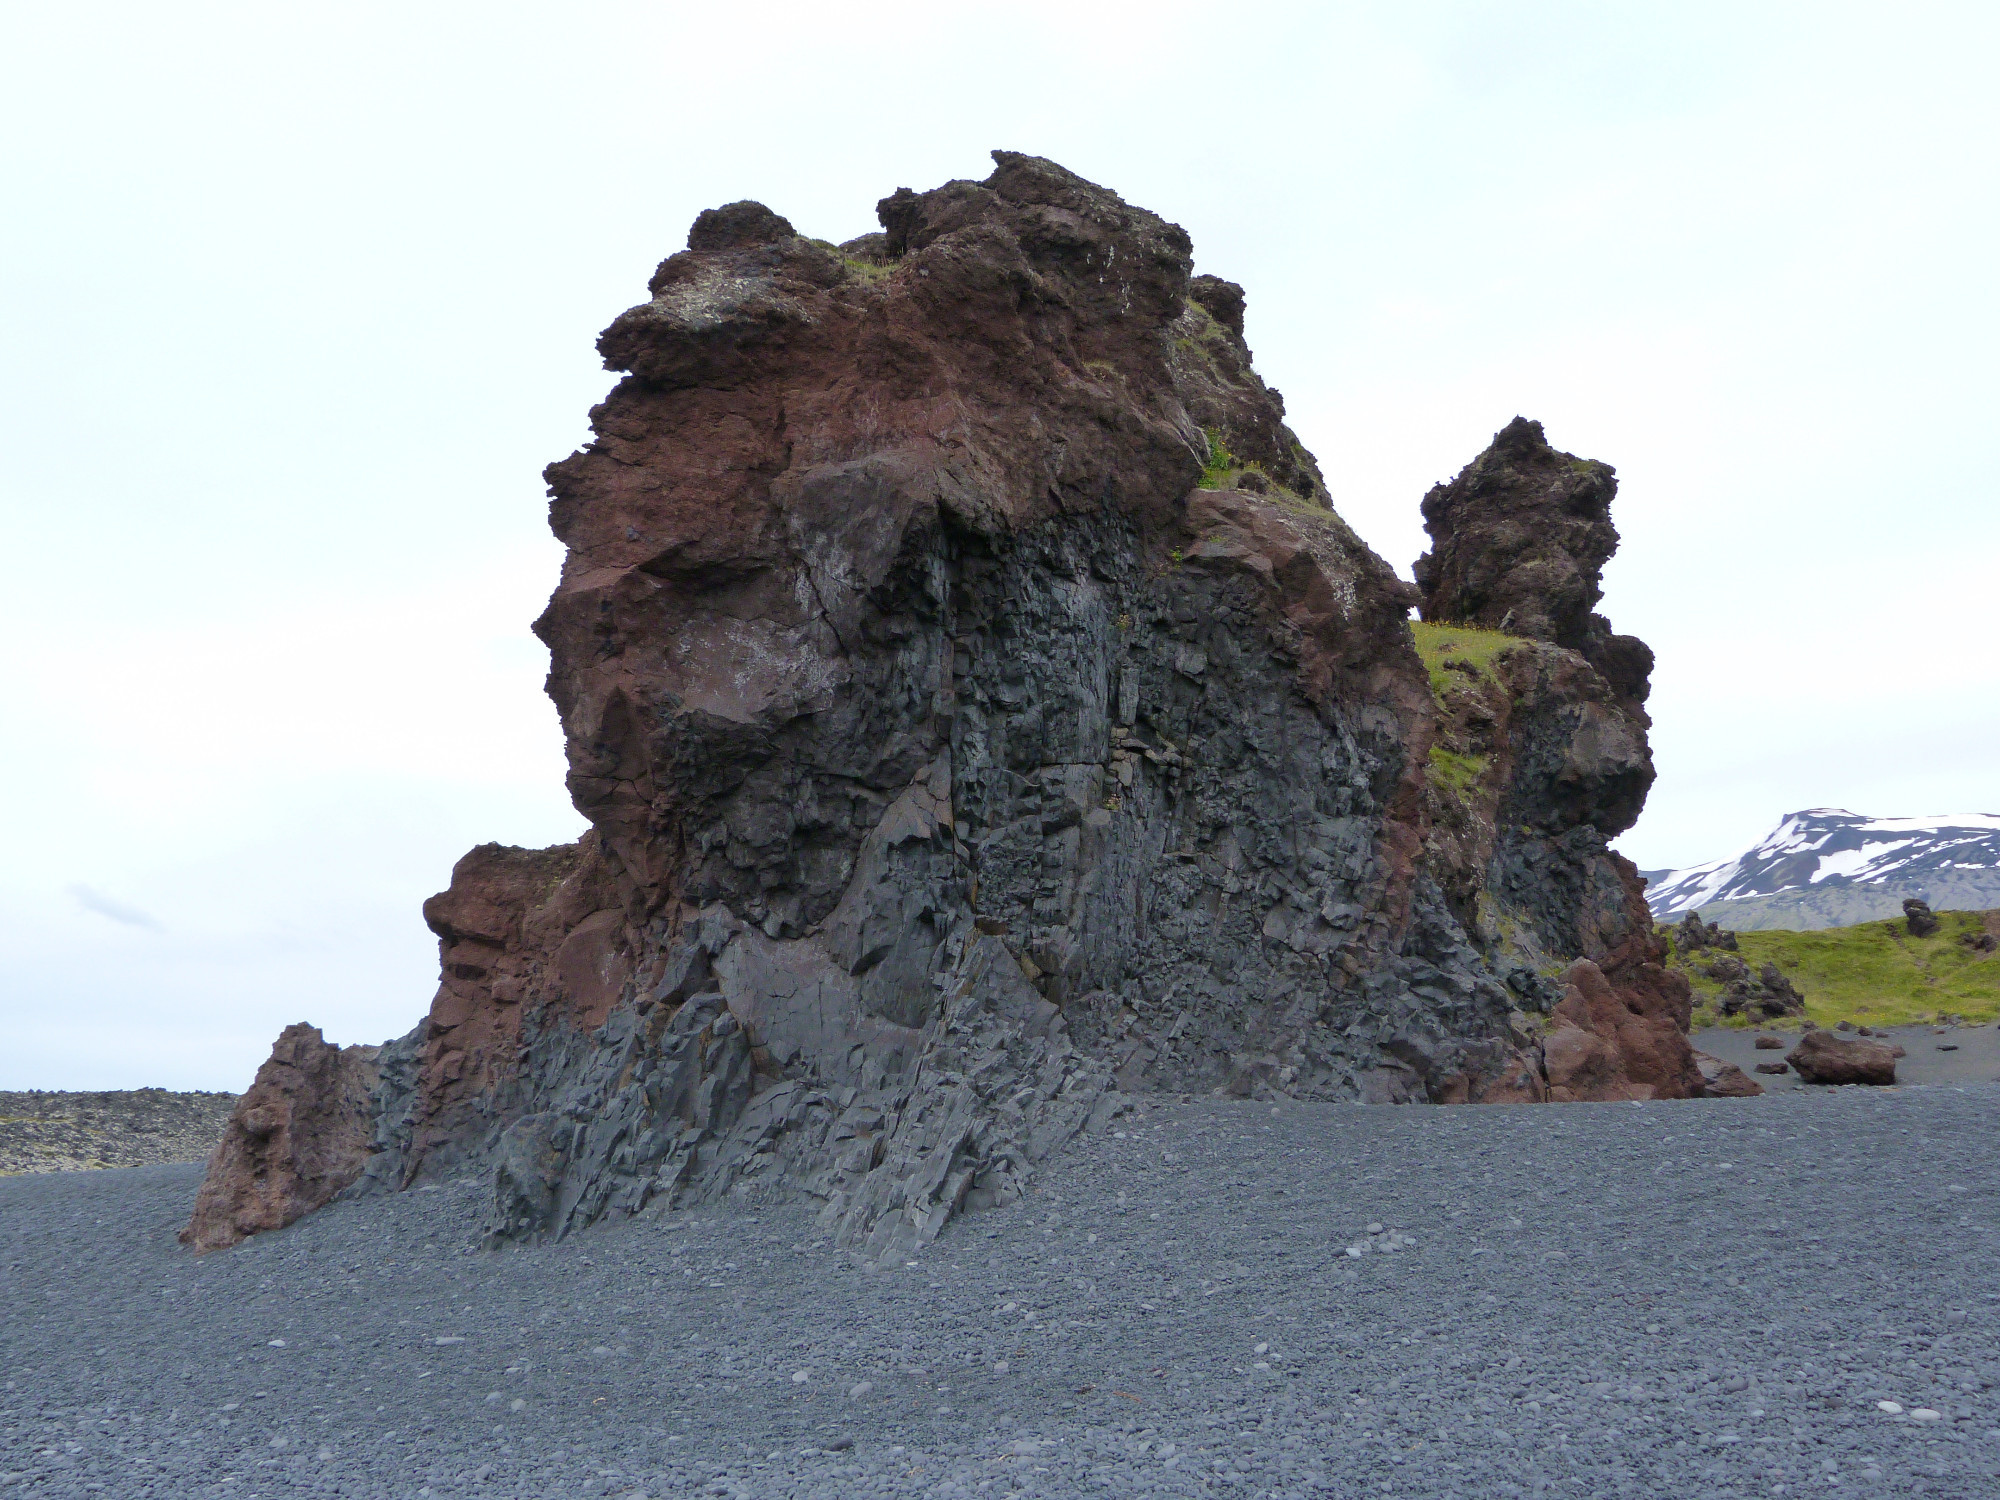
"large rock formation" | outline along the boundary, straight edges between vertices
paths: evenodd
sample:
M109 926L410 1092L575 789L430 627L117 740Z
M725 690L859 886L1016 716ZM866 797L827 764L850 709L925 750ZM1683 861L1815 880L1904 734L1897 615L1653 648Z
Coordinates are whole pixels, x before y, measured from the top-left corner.
M461 1164L491 1169L496 1239L548 1234L651 1204L784 1189L814 1195L844 1244L873 1258L904 1253L961 1209L1004 1200L1068 1136L1148 1088L1383 1101L1545 1099L1542 1013L1602 1044L1562 1088L1573 1097L1681 1096L1702 1088L1685 1043L1686 983L1664 972L1635 876L1603 842L1635 816L1648 782L1641 658L1592 625L1609 470L1593 481L1592 522L1537 617L1475 704L1436 696L1406 621L1415 594L1343 524L1243 341L1241 287L1192 273L1185 233L1046 161L1000 152L991 177L883 200L880 233L835 248L750 202L708 212L598 345L624 379L592 413L595 441L547 471L567 564L538 629L568 744L571 794L593 831L572 849L475 849L427 908L445 970L430 1017L381 1053L367 1185L394 1187ZM1467 489L1431 526L1455 579L1492 530L1488 499ZM1453 582L1424 596L1427 615L1484 619L1497 599ZM1477 777L1438 778L1439 735L1489 746ZM1513 564L1505 599L1532 599L1533 561ZM1513 427L1495 447L1547 467Z
M1551 1099L1690 1097L1706 1091L1687 1037L1692 997L1686 978L1664 967L1670 947L1655 931L1638 871L1607 844L1636 820L1654 776L1647 740L1650 650L1590 611L1601 596L1600 571L1617 542L1608 511L1616 485L1611 467L1551 449L1539 424L1516 417L1451 483L1434 487L1422 505L1433 548L1415 564L1425 622L1506 637L1487 671L1440 672L1426 862L1463 929L1524 996L1545 992L1536 980L1572 958L1542 1046Z

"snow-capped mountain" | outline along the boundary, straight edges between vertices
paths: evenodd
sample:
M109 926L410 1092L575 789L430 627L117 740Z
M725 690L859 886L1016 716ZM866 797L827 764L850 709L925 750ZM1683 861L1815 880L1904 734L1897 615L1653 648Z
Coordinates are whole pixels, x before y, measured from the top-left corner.
M1706 918L1743 928L1816 928L1899 915L1904 898L1918 896L1938 909L1985 909L2000 906L2000 815L1960 814L1906 818L1874 818L1822 807L1788 814L1773 832L1740 856L1678 870L1646 872L1648 901L1657 920L1675 919L1690 909L1702 910Z

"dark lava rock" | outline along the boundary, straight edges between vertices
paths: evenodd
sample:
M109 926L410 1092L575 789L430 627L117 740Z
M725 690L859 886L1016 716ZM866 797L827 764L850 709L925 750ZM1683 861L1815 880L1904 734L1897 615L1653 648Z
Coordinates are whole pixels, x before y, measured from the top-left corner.
M1902 906L1905 916L1907 929L1911 937L1927 937L1935 934L1939 927L1938 920L1929 905L1920 899L1910 898L1903 901Z
M1804 1082L1818 1084L1857 1084L1888 1085L1896 1082L1895 1057L1890 1049L1872 1041L1840 1039L1827 1030L1808 1031L1786 1058Z
M1738 958L1722 955L1705 965L1703 971L1708 977L1722 981L1724 987L1716 1006L1726 1016L1746 1015L1763 1020L1805 1016L1804 997L1774 963L1765 962L1753 978L1747 964Z
M1704 923L1697 912L1690 910L1672 932L1676 952L1684 957L1707 949L1720 949L1734 952L1740 950L1736 932L1725 930L1715 923Z
M495 1241L556 1234L653 1205L806 1193L844 1248L878 1261L930 1240L953 1214L1014 1199L1052 1150L1152 1089L1402 1103L1687 1097L1711 1091L1687 1043L1690 988L1664 961L1636 870L1607 845L1636 818L1653 775L1641 702L1651 655L1589 613L1610 548L1610 469L1561 456L1518 421L1425 512L1434 543L1425 612L1506 626L1524 638L1485 675L1436 696L1406 624L1413 591L1343 523L1242 339L1242 288L1193 274L1185 232L1048 161L1001 151L991 177L882 199L882 232L835 251L757 203L711 211L598 343L621 382L592 413L593 442L548 469L552 524L569 557L540 620L585 838L563 849L476 848L426 907L443 969L429 1017L376 1057L364 1192L476 1167L488 1173ZM245 1123L212 1170L202 1223L264 1223L248 1167L301 1175ZM1432 750L1448 741L1482 770L1442 780ZM295 1116L345 1104L302 1074ZM1233 488L1202 488L1224 453Z
M1789 1065L1783 1062L1774 1061L1754 1064L1754 1070L1760 1074L1773 1075L1783 1075L1789 1071Z
M1754 1047L1759 1050L1782 1050L1786 1044L1781 1038L1767 1035L1760 1035L1755 1038Z
M1653 654L1637 637L1614 635L1606 619L1591 612L1601 597L1600 572L1619 542L1609 511L1617 486L1612 466L1556 450L1547 442L1541 423L1518 417L1495 435L1492 445L1450 483L1432 488L1421 507L1434 547L1414 565L1425 620L1461 623L1552 642L1584 654L1621 698L1636 704L1647 696Z

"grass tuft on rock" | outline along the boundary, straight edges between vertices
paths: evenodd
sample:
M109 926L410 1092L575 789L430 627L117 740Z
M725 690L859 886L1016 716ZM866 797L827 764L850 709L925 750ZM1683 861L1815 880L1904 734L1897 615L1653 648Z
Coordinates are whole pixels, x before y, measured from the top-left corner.
M1409 625L1420 657L1426 667L1434 694L1441 698L1454 686L1453 677L1470 675L1487 682L1498 682L1492 665L1504 651L1527 644L1523 638L1495 631L1413 620ZM1473 671L1468 675L1459 664L1471 667Z
M1429 777L1432 783L1460 797L1467 797L1476 789L1488 766L1488 760L1483 756L1459 754L1434 745L1428 753L1429 765Z

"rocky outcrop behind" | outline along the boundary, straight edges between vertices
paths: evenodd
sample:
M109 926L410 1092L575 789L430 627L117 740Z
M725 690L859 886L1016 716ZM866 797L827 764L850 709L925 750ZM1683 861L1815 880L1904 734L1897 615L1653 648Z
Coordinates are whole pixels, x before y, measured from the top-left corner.
M547 471L566 566L542 619L576 804L593 827L572 849L475 849L427 908L445 970L430 1017L380 1055L367 1190L470 1164L491 1171L494 1239L563 1233L609 1213L781 1190L812 1194L845 1247L874 1259L906 1253L959 1211L1009 1199L1062 1141L1149 1088L1368 1100L1535 1101L1549 1096L1543 1016L1598 1039L1613 1060L1565 1075L1568 1097L1673 1097L1702 1087L1685 1047L1686 983L1664 972L1635 874L1604 843L1632 821L1650 781L1641 669L1590 622L1603 535L1572 543L1547 634L1522 640L1463 702L1437 695L1406 621L1415 594L1342 523L1243 340L1243 289L1193 272L1183 231L1044 160L1000 152L992 176L878 204L883 233L833 247L751 202L708 212L598 345L624 379L592 413L595 441ZM1469 561L1494 535L1488 500L1517 490L1470 485L1431 521L1438 556ZM1514 425L1495 444L1537 473L1550 462ZM1466 586L1424 596L1427 618L1461 618ZM1515 580L1493 599L1529 599L1534 566L1516 546Z
M76 1171L207 1160L219 1140L235 1104L235 1095L216 1092L173 1092L160 1088L108 1091L0 1091L0 1174Z
M1740 951L1740 943L1735 932L1723 929L1718 923L1704 922L1698 912L1689 911L1674 929L1672 940L1678 954L1686 959L1704 950L1719 949L1734 952Z
M283 1227L326 1203L358 1181L369 1159L369 1143L376 1107L376 1047L335 1047L314 1027L301 1023L284 1029L248 1091L239 1098L213 1154L190 1221L178 1237L199 1252L225 1248L259 1232Z

